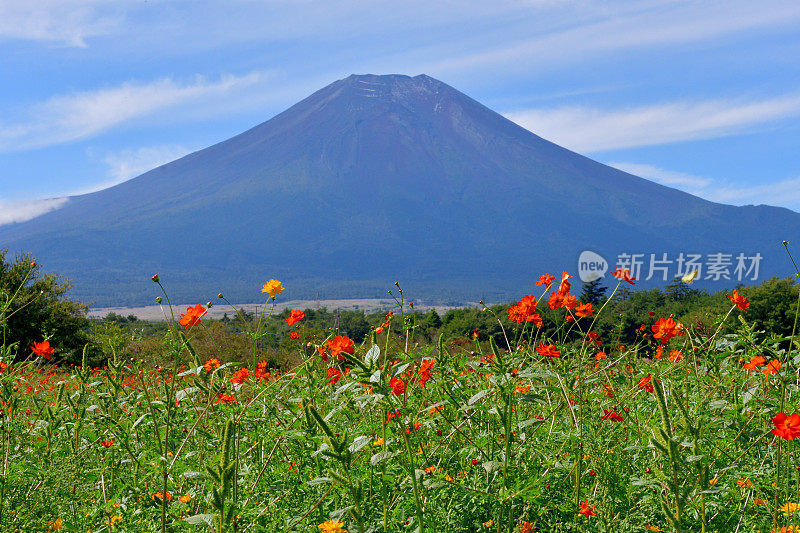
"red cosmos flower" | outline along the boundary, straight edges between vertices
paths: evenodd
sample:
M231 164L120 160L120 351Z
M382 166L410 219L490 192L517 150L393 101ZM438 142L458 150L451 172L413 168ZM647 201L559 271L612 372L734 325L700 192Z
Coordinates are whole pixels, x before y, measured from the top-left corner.
M114 445L116 441L112 440L104 440L100 442L100 445L106 448L108 448Z
M250 376L250 371L246 368L241 368L235 372L233 378L232 376L231 382L235 384L241 384Z
M663 356L663 345L659 345L656 349L655 356L656 359L661 359Z
M376 333L381 333L384 329L388 327L390 323L393 316L393 311L390 311L389 313L385 315L384 320L384 322L377 328L375 330Z
M546 356L555 358L560 356L560 352L555 345L550 344L546 345L544 343L540 342L536 349L538 353L542 356Z
M598 361L603 360L607 358L607 354L601 350L594 355L594 358Z
M331 385L337 383L341 379L342 375L341 371L335 368L328 368L326 371L326 379L328 380L328 384Z
M539 281L534 285L544 285L548 290L555 278L554 276L551 276L547 273L543 274L545 275L541 275Z
M420 388L424 388L425 385L430 378L430 373L435 361L432 359L424 359L421 364L418 373L418 379Z
M299 338L299 333L296 331L292 331L289 336L291 340L292 339L295 340Z
M234 395L231 395L222 393L218 393L217 398L214 403L217 404L236 403L236 399Z
M339 352L344 352L350 354L354 354L354 342L348 336L339 335L328 341L327 346L333 356L336 356L340 361L345 359Z
M588 317L594 314L594 311L591 303L587 303L579 305L575 308L575 315L579 318L583 318Z
M53 358L54 348L50 346L50 342L46 340L39 343L35 342L33 346L30 347L32 351L35 355L40 356L48 360L52 360Z
M611 275L629 283L633 285L636 278L630 275L631 274L630 270L626 269L618 268L617 270L611 273Z
M672 337L683 335L683 325L671 318L661 318L653 324L651 328L654 333L653 338L660 339L662 344L666 344Z
M792 440L800 436L800 414L794 412L791 416L787 416L785 412L779 412L772 420L775 427L771 432L776 436L781 437L787 440Z
M181 315L180 324L185 326L185 330L200 323L200 318L206 315L207 311L201 304L197 304L194 308L188 306L186 313Z
M618 413L614 410L610 411L604 409L604 415L601 416L601 419L606 420L608 420L616 422L620 422L623 420L622 419Z
M587 335L590 341L594 343L598 346L602 345L603 343L599 338L599 334L593 331L590 331Z
M672 362L677 362L681 360L683 355L682 351L677 349L675 350L671 350L669 356L669 360Z
M387 410L387 419L386 421L387 423L401 415L401 410L397 409L393 412L388 412Z
M562 297L562 304L565 308L570 310L574 309L577 305L577 299L572 295L566 292Z
M401 379L397 375L390 380L389 385L392 389L392 395L398 396L404 393L406 389L406 383Z
M592 507L589 507L588 500L584 501L581 501L581 507L579 511L578 509L578 514L582 514L587 517L597 516L597 514Z
M727 298L731 300L734 304L742 310L746 310L749 308L750 304L745 296L740 295L735 288L730 295L727 295Z
M749 371L753 371L758 370L758 367L762 366L766 363L766 359L763 356L757 355L753 356L749 362L743 364L743 367Z
M305 317L305 313L300 310L291 310L289 315L286 319L287 325L291 326L296 323L303 320Z
M638 381L637 385L639 389L645 390L650 393L654 392L654 388L652 384L652 379L650 375L648 375L643 377Z

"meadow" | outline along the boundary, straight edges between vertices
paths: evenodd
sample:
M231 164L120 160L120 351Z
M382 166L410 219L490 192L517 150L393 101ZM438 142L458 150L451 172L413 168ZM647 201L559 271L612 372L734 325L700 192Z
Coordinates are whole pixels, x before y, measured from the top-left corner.
M271 310L284 288L277 279L263 285L264 314L246 321L235 346L226 339L215 353L237 350L236 360L213 356L195 346L208 325L206 303L181 310L169 306L168 283L152 278L162 291L169 324L156 338L161 364L111 346L103 364L93 365L85 349L82 361L60 364L54 336L23 347L4 342L0 376L0 531L412 532L657 531L800 531L800 427L796 301L790 336L757 329L748 316L750 301L736 289L727 293L725 312L708 323L684 323L653 308L637 325L612 316L618 327L597 335L595 325L634 278L620 269L612 294L600 305L579 301L572 293L572 276L541 275L532 292L510 306L481 308L486 320L497 323L497 334L419 341L413 308L398 285L391 291L397 305L359 343L334 329L310 328L304 311L294 310L282 317L282 349L288 352L281 361L263 358ZM0 324L5 332L14 293L0 303Z

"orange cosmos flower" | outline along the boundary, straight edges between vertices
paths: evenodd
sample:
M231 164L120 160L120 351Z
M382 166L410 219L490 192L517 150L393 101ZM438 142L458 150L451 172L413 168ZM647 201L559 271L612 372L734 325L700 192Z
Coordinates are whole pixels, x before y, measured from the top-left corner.
M430 373L434 363L434 359L426 359L422 361L418 373L418 380L420 388L424 388L426 383L430 378Z
M618 268L617 270L611 273L611 275L629 283L633 285L636 278L630 275L631 274L630 270L626 269Z
M683 330L683 325L671 318L661 318L653 324L651 328L654 333L653 338L660 339L662 344L666 344L672 337L683 335L682 328Z
M768 376L775 374L780 370L782 366L781 362L777 360L774 360L768 363L764 369L762 369L762 373Z
M588 317L594 314L594 311L591 303L587 303L579 305L575 308L575 315L579 318L583 318Z
M677 362L681 360L683 355L681 350L670 350L669 360L673 362Z
M197 304L194 308L188 306L186 313L181 315L180 324L182 325L187 329L200 323L200 318L206 315L207 311L201 304Z
M232 376L231 382L235 384L241 384L250 376L250 371L246 368L242 368L235 372L233 378Z
M610 411L604 409L604 415L601 416L601 419L606 420L608 420L616 422L620 422L623 420L622 419L618 413L614 410Z
M326 379L328 380L328 384L331 385L337 383L341 379L342 375L341 371L335 368L328 368L326 371Z
M540 342L536 349L538 353L542 356L546 356L555 358L560 356L560 352L555 345L550 344L546 345L544 343Z
M792 440L800 436L800 414L794 412L791 416L787 416L785 412L779 412L772 420L775 427L771 432L776 436L781 437L787 440Z
M582 514L587 517L597 516L597 514L592 507L589 507L588 500L584 500L586 501L581 501L581 507L578 511L579 514Z
M114 445L115 441L113 440L104 440L100 442L101 446L108 448Z
M521 525L520 533L532 533L533 531L533 523L525 521Z
M231 395L222 393L218 393L217 398L214 403L217 404L236 403L236 399L234 395Z
M654 388L652 384L652 379L650 375L647 375L639 380L637 384L638 388L644 390L651 393L654 392Z
M547 273L543 274L545 275L541 275L539 281L534 285L544 285L548 290L555 278L554 276L551 276Z
M300 310L291 310L289 315L286 319L287 325L291 326L296 323L303 320L305 317L305 313Z
M763 356L757 355L752 357L750 361L743 364L743 367L748 370L748 372L757 370L759 366L763 366L766 362L766 360Z
M267 283L263 285L261 292L270 294L270 298L274 300L278 294L284 290L284 288L281 282L274 279L270 279Z
M593 331L590 331L587 335L590 341L594 343L598 346L602 345L603 343L599 338L599 334Z
M404 381L396 376L390 380L389 385L392 389L392 395L398 396L404 393L406 389L406 385Z
M299 338L299 333L296 331L292 331L289 336L291 340L292 339L295 340Z
M599 361L607 358L607 354L605 352L601 351L600 351L595 354L594 358Z
M214 358L213 358L206 361L203 366L205 370L209 371L213 371L215 369L220 367L221 363L218 359Z
M167 492L165 497L160 491L155 493L151 496L151 500L161 499L165 499L167 501L171 501L172 497L171 493Z
M747 310L751 304L747 300L747 298L743 296L738 293L737 289L734 289L730 295L727 295L727 298L731 300L735 306L739 307L742 310Z
M38 356L45 358L47 360L52 360L53 358L54 348L50 345L49 341L46 340L39 343L35 342L33 346L30 347L33 353Z
M188 503L190 500L191 502L191 495L187 494L185 495L183 495L178 498L182 503Z
M350 354L354 354L354 343L348 336L339 335L328 341L327 346L333 356L337 356L338 360L344 360L344 356L341 356L340 352L344 352Z

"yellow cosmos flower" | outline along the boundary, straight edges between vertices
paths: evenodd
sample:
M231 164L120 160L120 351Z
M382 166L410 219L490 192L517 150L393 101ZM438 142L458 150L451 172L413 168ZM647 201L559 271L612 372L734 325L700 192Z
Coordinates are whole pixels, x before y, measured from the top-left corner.
M790 516L789 515L794 513L800 508L800 504L789 502L791 503L787 503L780 507L780 509L783 513L786 516Z
M384 444L384 440L383 438L379 438L373 442L373 446L381 446Z
M348 533L344 528L344 523L331 520L329 520L318 525L318 528L322 530L323 533Z
M281 282L274 279L270 279L267 283L263 285L261 292L270 294L270 298L274 300L278 294L284 290L284 288Z

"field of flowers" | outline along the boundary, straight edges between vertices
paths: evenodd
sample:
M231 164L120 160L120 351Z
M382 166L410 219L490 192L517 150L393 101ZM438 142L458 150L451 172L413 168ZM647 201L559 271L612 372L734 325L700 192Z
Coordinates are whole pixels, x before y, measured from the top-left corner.
M249 366L201 359L191 344L194 333L204 326L205 307L199 304L175 315L162 341L173 357L157 368L124 357L112 358L102 368L54 366L50 338L32 345L23 362L0 361L0 530L9 531L413 532L654 531L800 531L800 427L797 341L757 331L748 322L748 300L734 289L729 295L730 309L712 331L699 331L653 309L650 322L638 325L635 345L600 340L591 327L604 308L576 301L568 272L558 277L541 275L534 292L506 310L514 328L504 329L501 341L479 338L455 343L448 339L415 349L403 291L395 288L397 306L360 346L344 335L312 333L304 327L304 312L294 309L285 320L298 364L277 370L257 357L264 316L246 334L254 346ZM554 335L542 335L542 306L559 312ZM272 279L262 288L268 303L277 299L284 286ZM617 271L618 285L636 283L627 271ZM739 324L735 335L720 333L724 321Z

